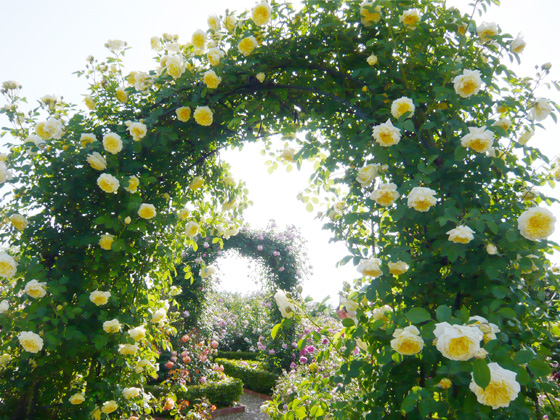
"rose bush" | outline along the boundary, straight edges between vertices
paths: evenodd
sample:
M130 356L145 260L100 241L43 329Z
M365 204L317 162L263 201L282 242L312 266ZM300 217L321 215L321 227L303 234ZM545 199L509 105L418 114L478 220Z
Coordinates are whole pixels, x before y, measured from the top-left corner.
M547 119L556 119L556 104L540 95L551 66L539 66L534 78L517 76L507 65L507 60L520 60L521 44L495 24L476 22L477 10L497 1L479 0L466 13L437 0L346 2L339 0L307 0L297 9L284 2L261 2L250 12L221 16L208 32L200 30L192 34L192 45L181 45L170 35L155 40L156 64L152 70L124 72L125 42L108 42L110 57L101 62L92 57L80 74L91 82L84 111L80 112L51 95L28 113L19 83L4 83L1 90L7 102L0 111L12 125L7 131L9 154L0 161L0 182L8 198L2 208L6 215L23 214L28 222L23 231L11 223L2 224L0 234L8 249L0 253L0 272L2 301L0 353L9 355L8 365L0 371L1 415L19 419L38 417L73 419L114 413L123 417L151 412L150 405L171 408L170 397L135 405L122 396L120 389L143 386L157 357L155 343L166 343L177 333L173 323L182 315L169 291L183 252L197 251L207 237L216 250L239 232L244 193L242 184L231 182L227 165L219 159L220 149L259 139L267 148L269 135L280 134L295 153L288 164L296 166L309 159L316 165L309 189L301 197L308 209L323 205L327 210L319 215L336 240L347 242L349 254L341 263L353 262L362 272L340 311L345 329L331 344L344 360L329 380L343 387L358 382L363 393L350 404L333 405L332 416L346 419L352 412L371 419L476 418L524 418L558 417L553 396L560 393L547 360L558 350L550 326L558 317L558 273L551 270L548 256L556 245L549 240L556 219L546 208L553 200L533 188L554 181L557 166L528 142ZM469 358L477 334L445 335L445 347L434 345L436 323L469 327L476 315L497 326L475 357ZM276 287L287 291L285 256L263 246L274 272ZM379 202L368 198L380 184L395 184L397 194ZM30 300L23 290L32 279L45 284L46 296ZM322 401L306 398L309 413L322 417ZM126 331L143 324L147 335L137 343ZM293 419L303 397L296 397L282 414ZM110 251L99 246L100 235L114 235ZM388 262L403 261L409 269L392 274ZM205 259L184 269L193 274L207 266ZM453 235L457 243L448 236L459 225L474 231ZM201 82L211 69L222 81ZM73 405L68 398L82 392L86 401ZM372 312L387 305L393 309L375 319ZM110 298L93 297L95 290L110 293ZM296 315L280 324L290 328ZM351 358L358 345L365 353Z

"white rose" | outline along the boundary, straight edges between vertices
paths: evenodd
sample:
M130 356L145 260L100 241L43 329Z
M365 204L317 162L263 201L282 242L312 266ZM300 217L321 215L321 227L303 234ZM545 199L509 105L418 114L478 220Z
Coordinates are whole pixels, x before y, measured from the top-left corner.
M284 318L292 318L295 312L295 306L290 301L287 296L285 291L279 289L274 296L276 302L279 309L281 313Z
M0 162L0 184L1 184L11 179L12 177L11 173L4 162Z
M359 183L360 183L362 187L368 187L372 182L375 178L379 172L378 165L373 164L369 164L360 169L356 178Z
M109 299L111 295L111 293L107 291L100 291L96 290L96 291L90 293L90 294L89 298L91 302L98 306L101 306L107 304Z
M214 266L210 265L200 270L199 275L203 278L209 277L210 276L216 272L216 268Z
M516 39L511 42L510 47L510 51L516 54L521 54L525 48L526 47L526 43L521 35L518 35Z
M498 34L498 28L496 24L497 23L492 23L482 22L477 28L477 33L480 38L482 42L486 42L491 41L489 37L494 36Z
M108 333L115 333L120 331L122 327L120 323L117 319L112 319L114 320L105 321L103 324L103 330Z
M543 98L538 98L534 105L529 112L532 119L536 121L541 121L545 119L552 111L552 107L547 99Z
M2 314L8 311L9 309L9 302L6 300L2 300L0 303L0 314Z
M134 355L139 349L137 344L136 343L134 344L121 344L120 343L118 352L122 355Z

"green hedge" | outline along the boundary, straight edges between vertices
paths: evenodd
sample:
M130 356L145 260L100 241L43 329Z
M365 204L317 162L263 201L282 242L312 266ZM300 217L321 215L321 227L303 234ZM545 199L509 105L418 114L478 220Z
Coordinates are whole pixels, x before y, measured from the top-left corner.
M238 401L243 392L243 384L241 380L237 378L227 376L219 381L208 382L202 385L187 385L187 392L178 387L173 391L176 395L178 400L185 400L190 402L191 404L204 397L218 408L234 406L234 402ZM165 391L162 387L154 386L145 386L146 391L152 392L156 396L162 395Z
M214 360L218 364L223 365L225 374L242 380L245 388L264 394L271 395L278 379L279 375L271 373L263 369L261 362L248 360L233 360L218 358Z
M238 351L218 351L217 358L231 359L240 360L257 360L258 355L260 354L256 352Z

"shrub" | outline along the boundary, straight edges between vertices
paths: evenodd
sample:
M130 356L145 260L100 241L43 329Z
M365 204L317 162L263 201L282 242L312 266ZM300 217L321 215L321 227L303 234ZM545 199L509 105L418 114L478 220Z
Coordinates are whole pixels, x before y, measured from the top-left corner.
M237 401L243 393L243 382L237 378L230 377L226 375L224 378L217 381L212 381L205 384L193 385L189 385L188 388L182 387L177 387L173 390L176 394L177 400L185 400L192 404L205 398L212 404L219 408L231 406ZM145 390L151 392L154 396L158 397L162 395L167 395L166 391L163 387L155 386L146 386Z
M262 363L255 361L216 359L215 362L224 366L224 372L228 375L242 380L245 388L264 394L271 395L278 379L278 375L268 372L262 368Z
M254 352L234 351L218 351L217 357L220 358L226 359L241 360L257 360L258 355L259 354Z

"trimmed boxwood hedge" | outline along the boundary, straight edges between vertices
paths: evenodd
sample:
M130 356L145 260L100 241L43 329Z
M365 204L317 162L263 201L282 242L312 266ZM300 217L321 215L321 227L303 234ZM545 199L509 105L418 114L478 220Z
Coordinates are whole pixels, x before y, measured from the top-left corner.
M264 394L271 395L278 379L279 375L267 371L262 368L262 363L257 361L245 360L233 360L221 358L214 359L217 364L223 365L225 374L242 380L245 388Z
M206 384L192 385L187 385L187 392L178 387L174 391L178 400L185 400L192 403L204 397L218 408L234 406L234 402L238 401L243 392L243 385L242 380L232 377L226 375L224 379L218 381L208 382ZM146 391L152 392L156 396L160 395L165 392L163 388L158 386L145 386Z
M255 352L241 351L218 351L217 358L231 359L240 360L257 360L258 355L260 354Z

